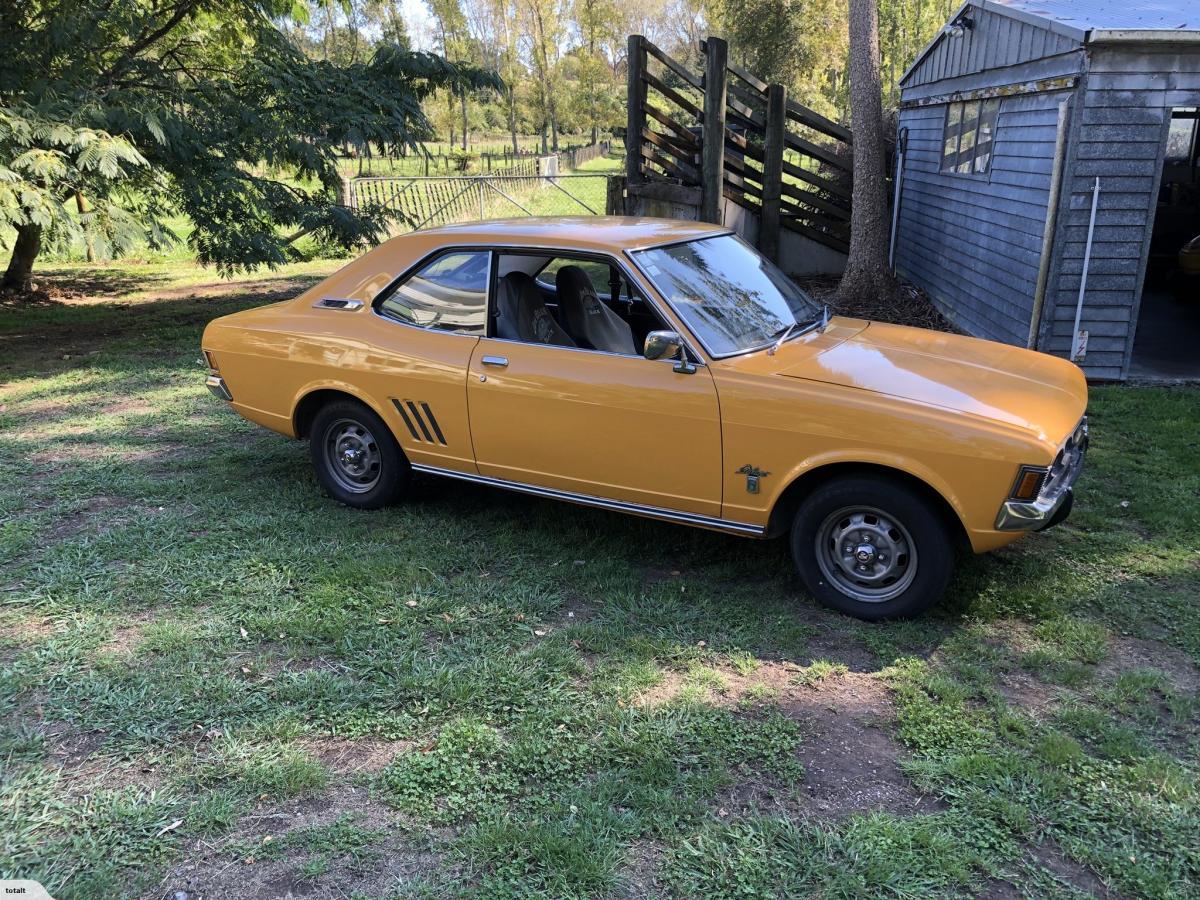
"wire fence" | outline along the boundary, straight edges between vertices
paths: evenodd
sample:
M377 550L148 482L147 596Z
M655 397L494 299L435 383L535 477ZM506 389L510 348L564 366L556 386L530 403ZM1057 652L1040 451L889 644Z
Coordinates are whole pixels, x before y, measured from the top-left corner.
M352 180L349 201L350 207L371 206L385 207L396 215L396 233L467 221L530 216L601 215L606 211L609 174L527 174L522 163L502 173L401 178L365 178Z

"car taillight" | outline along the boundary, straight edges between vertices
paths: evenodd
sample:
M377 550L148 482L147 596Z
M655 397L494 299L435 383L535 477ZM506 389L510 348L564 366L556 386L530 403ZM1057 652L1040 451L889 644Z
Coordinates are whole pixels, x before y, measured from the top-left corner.
M215 373L219 371L213 353L209 350L206 349L202 351L206 361L211 371Z

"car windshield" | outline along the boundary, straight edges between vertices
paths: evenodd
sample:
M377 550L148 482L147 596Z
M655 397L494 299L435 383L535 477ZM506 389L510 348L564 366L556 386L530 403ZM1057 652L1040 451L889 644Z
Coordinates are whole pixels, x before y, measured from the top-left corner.
M821 315L818 306L775 265L734 235L721 235L633 253L648 278L714 358L769 347L791 327L815 321Z

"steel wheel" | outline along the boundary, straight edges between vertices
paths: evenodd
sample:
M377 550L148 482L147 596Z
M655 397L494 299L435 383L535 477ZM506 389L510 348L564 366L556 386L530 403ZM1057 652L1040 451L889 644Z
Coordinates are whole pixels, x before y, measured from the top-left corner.
M918 560L916 546L908 530L896 517L872 507L858 506L839 509L826 517L816 532L815 553L818 565L825 578L841 592L857 601L871 603L883 603L900 595L910 586L916 576Z
M340 487L352 493L360 494L370 492L379 481L382 469L382 458L379 445L372 433L360 422L347 418L340 418L330 423L324 432L323 444L325 448L324 458L327 471Z

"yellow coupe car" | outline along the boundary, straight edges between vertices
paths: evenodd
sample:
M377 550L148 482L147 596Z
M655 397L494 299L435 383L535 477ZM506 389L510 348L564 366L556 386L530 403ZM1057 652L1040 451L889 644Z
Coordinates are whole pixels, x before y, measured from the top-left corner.
M331 497L353 507L373 509L402 499L416 471L756 538L788 535L797 570L813 596L832 607L869 620L915 614L937 599L950 580L957 543L982 553L1065 519L1087 444L1085 379L1070 362L1023 349L942 333L830 315L739 237L718 226L667 219L590 218L495 221L444 227L398 237L376 248L295 299L218 318L203 333L209 389L249 420L309 444L317 477Z

